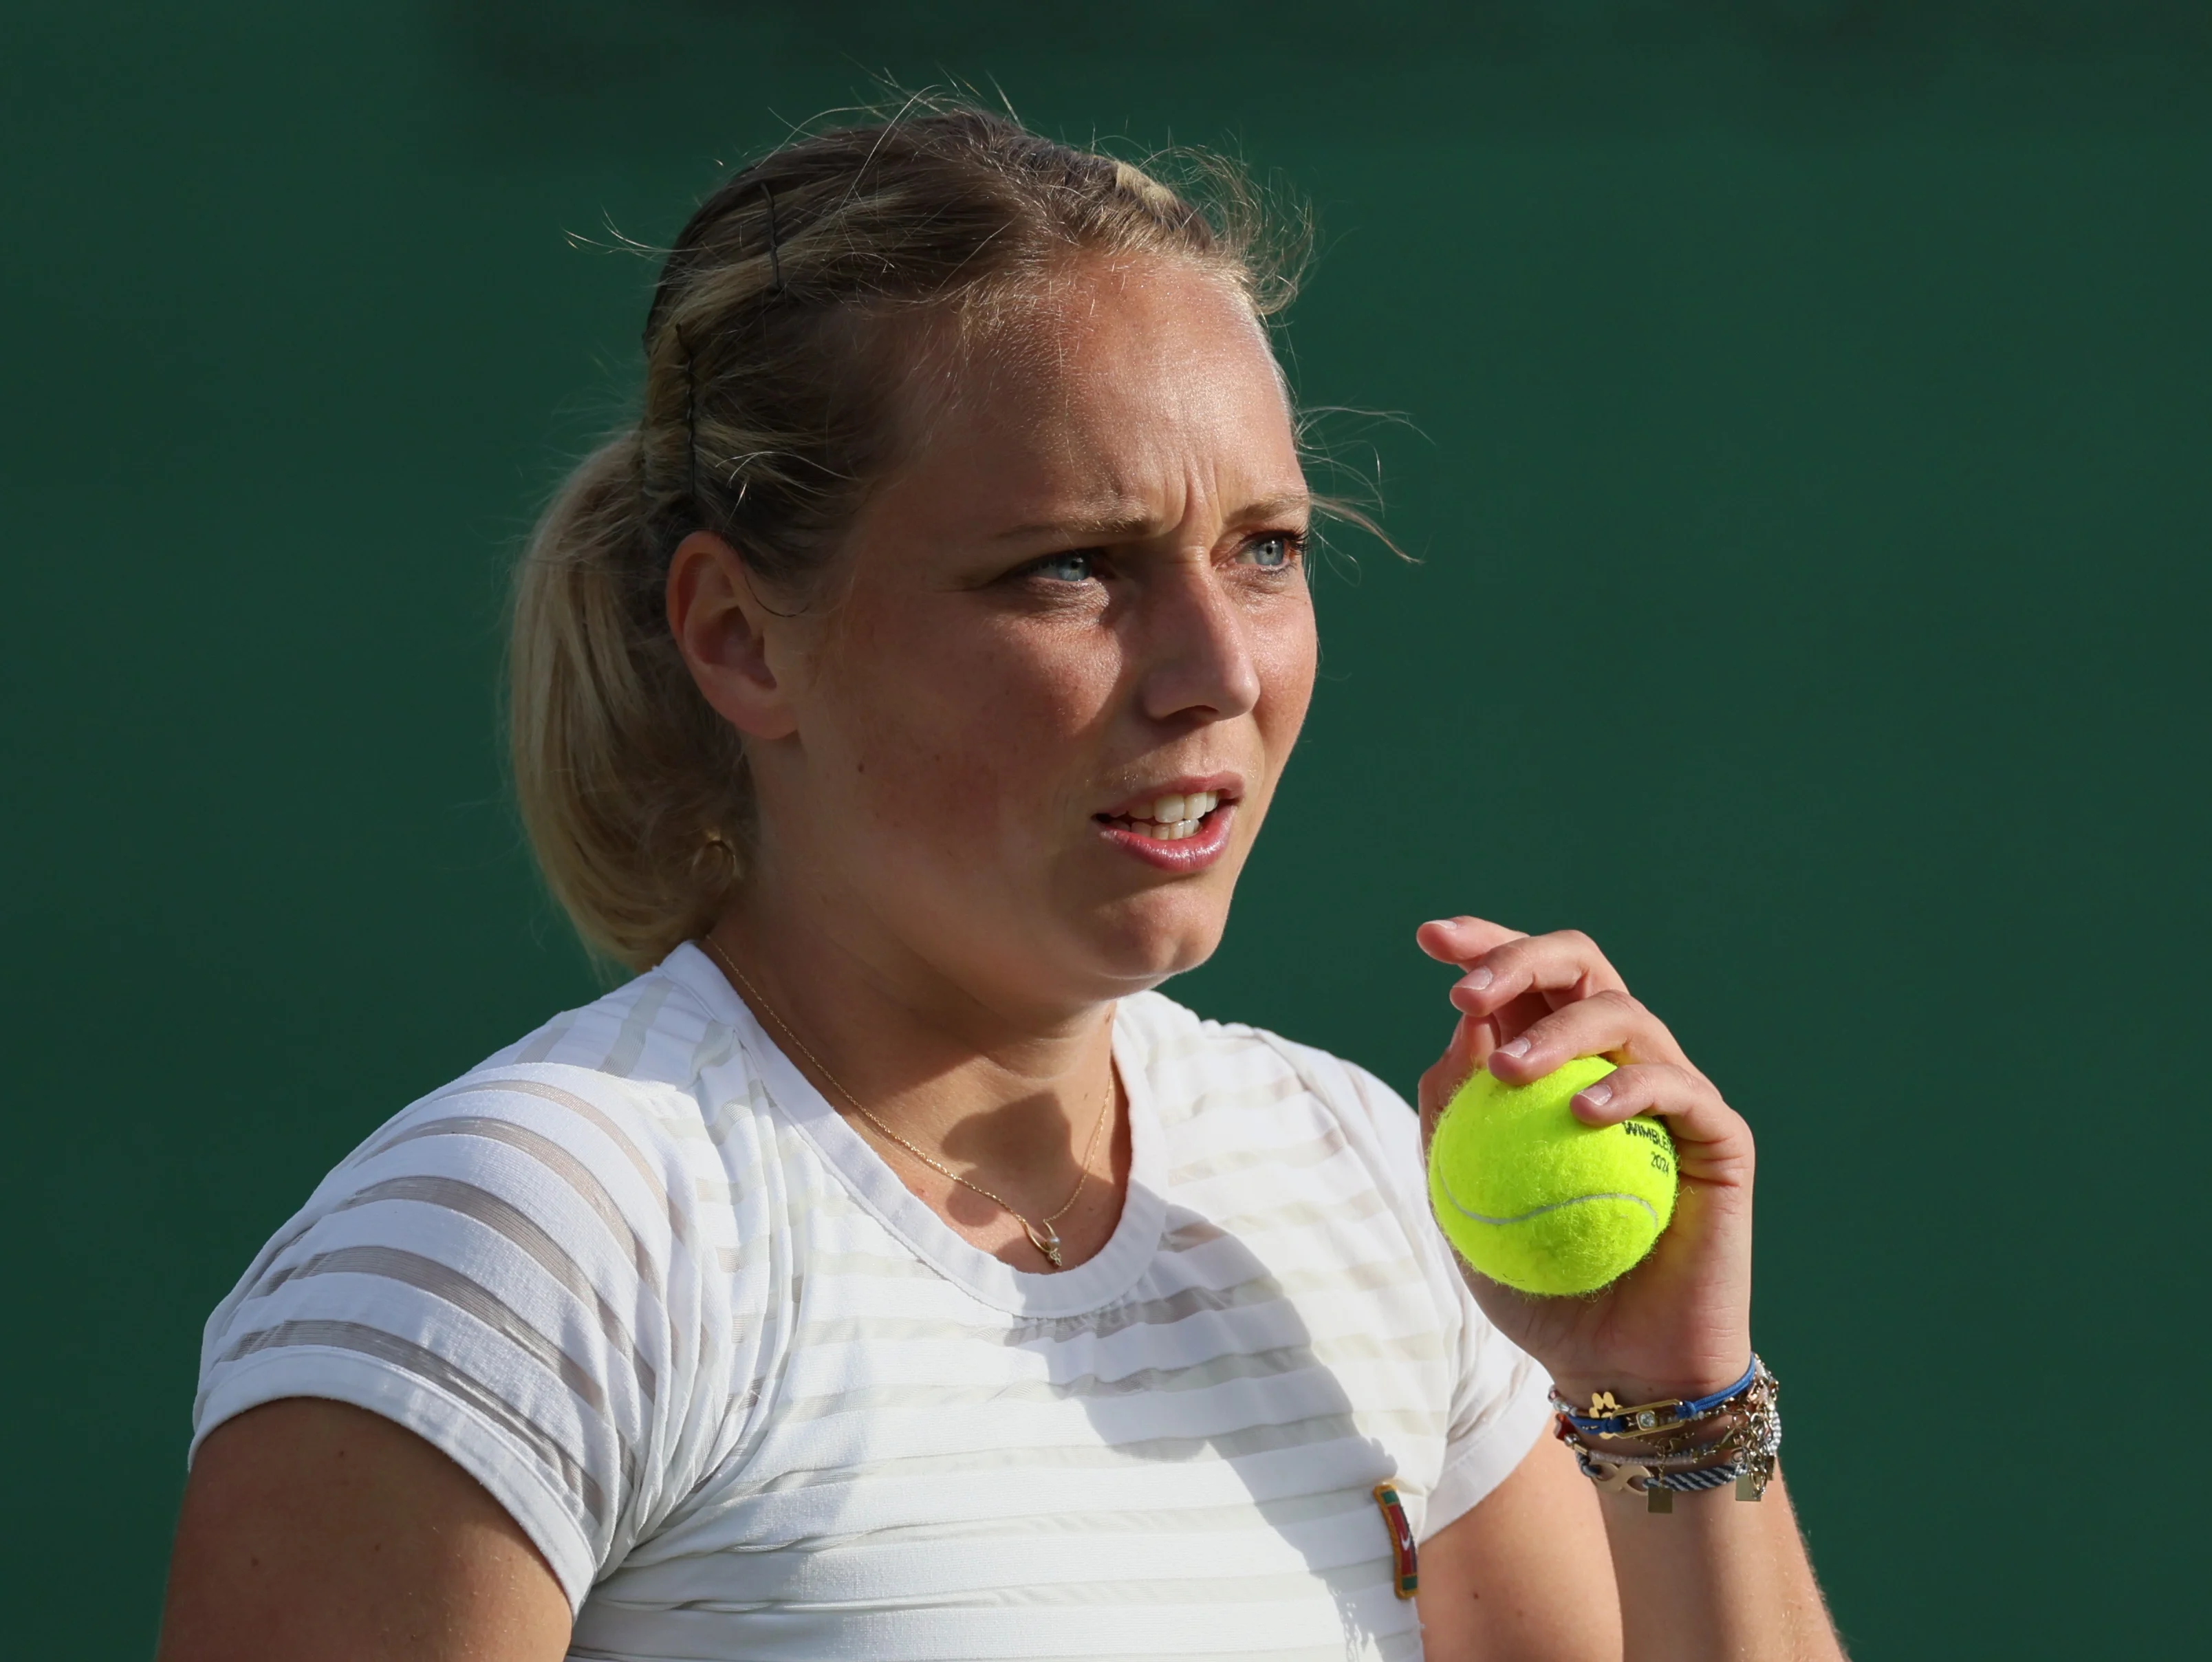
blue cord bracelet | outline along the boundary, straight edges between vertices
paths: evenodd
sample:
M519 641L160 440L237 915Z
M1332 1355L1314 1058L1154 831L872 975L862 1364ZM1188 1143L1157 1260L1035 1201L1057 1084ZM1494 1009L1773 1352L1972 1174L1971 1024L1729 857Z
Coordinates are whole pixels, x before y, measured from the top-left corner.
M1559 1409L1579 1434L1599 1436L1638 1436L1705 1416L1747 1388L1757 1375L1759 1365L1756 1355L1739 1381L1719 1391L1696 1398L1656 1403L1623 1409L1616 1415L1600 1416L1580 1415L1562 1403Z

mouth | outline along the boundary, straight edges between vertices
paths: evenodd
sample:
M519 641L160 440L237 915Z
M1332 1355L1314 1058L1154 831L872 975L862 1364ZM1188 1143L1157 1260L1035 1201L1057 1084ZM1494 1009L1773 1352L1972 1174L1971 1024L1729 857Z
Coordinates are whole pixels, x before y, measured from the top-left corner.
M1099 824L1156 842L1182 842L1200 837L1210 820L1232 804L1234 799L1220 790L1200 790L1189 792L1164 794L1150 801L1111 813L1095 816Z
M1191 875L1211 867L1228 853L1231 827L1241 796L1242 781L1233 774L1175 780L1143 795L1129 798L1093 818L1105 841L1147 865L1176 875Z

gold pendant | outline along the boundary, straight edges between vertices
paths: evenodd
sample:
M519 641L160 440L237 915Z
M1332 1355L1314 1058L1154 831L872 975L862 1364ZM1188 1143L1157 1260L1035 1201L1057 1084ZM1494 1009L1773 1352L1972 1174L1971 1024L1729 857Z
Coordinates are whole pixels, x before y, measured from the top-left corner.
M1626 1493L1631 1481L1637 1474L1636 1468L1626 1464L1616 1464L1593 1458L1590 1462L1592 1479L1599 1491L1607 1493Z
M1054 1270L1062 1268L1061 1241L1049 1221L1033 1226L1025 1218L1020 1220L1032 1244L1048 1261Z

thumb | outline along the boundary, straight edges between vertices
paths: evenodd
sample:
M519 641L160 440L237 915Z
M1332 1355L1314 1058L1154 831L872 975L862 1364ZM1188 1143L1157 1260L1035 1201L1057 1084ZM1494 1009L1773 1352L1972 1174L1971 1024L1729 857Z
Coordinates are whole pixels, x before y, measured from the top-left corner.
M1443 1056L1421 1076L1419 1091L1424 1148L1443 1111L1457 1092L1480 1068L1503 1039L1495 1014L1478 1018L1462 1014Z

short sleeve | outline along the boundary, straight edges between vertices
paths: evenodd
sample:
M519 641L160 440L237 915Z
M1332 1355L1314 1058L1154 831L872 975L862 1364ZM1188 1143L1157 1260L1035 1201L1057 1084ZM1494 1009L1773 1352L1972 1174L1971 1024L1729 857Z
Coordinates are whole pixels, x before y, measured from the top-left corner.
M1425 1506L1420 1535L1430 1537L1472 1508L1504 1480L1528 1453L1550 1421L1549 1378L1539 1363L1495 1328L1473 1298L1452 1251L1430 1214L1417 1111L1378 1077L1354 1064L1328 1057L1356 1101L1358 1122L1371 1129L1384 1183L1422 1259L1456 1355L1442 1472Z
M391 1121L338 1167L263 1251L206 1327L192 1447L226 1420L270 1400L301 1396L342 1401L380 1414L423 1437L478 1480L523 1526L556 1571L574 1609L591 1586L652 1529L713 1458L726 1415L732 1348L715 1219L684 1147L648 1109L574 1068L512 1067L453 1086Z

